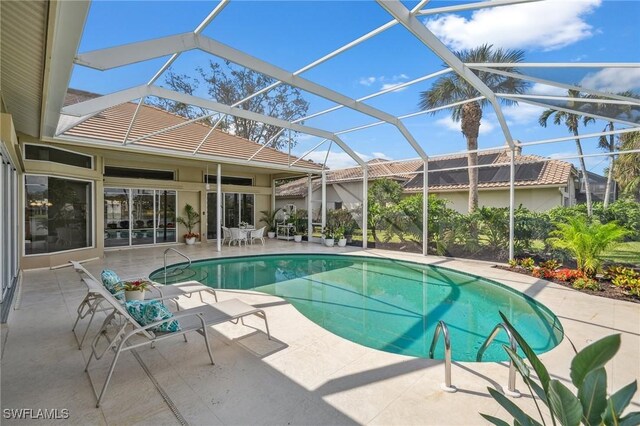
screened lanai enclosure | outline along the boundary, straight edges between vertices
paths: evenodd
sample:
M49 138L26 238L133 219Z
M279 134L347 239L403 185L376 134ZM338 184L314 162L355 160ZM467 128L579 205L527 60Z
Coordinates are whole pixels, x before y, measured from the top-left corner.
M547 243L557 220L578 215L590 216L602 222L615 221L629 229L619 260L635 263L640 244L640 176L640 57L638 32L622 30L640 15L640 6L634 1L501 0L483 1L287 1L259 2L223 0L219 2L192 2L187 9L182 2L59 2L50 84L43 119L43 140L112 147L138 153L160 153L207 162L262 167L283 172L273 180L272 208L281 210L281 222L292 223L311 240L332 234L347 235L350 244L452 256L502 260L553 250ZM225 145L223 154L210 136L215 129L251 138L264 146L251 152ZM83 126L92 118L111 115L127 121L126 132L89 132ZM144 104L186 117L186 121L173 125L142 120L139 111ZM209 131L193 140L171 139L172 132L193 122L209 126ZM290 156L287 165L273 163L264 147L274 147ZM275 102L280 96L294 100L284 108ZM220 229L221 204L215 229ZM233 75L243 82L233 87Z

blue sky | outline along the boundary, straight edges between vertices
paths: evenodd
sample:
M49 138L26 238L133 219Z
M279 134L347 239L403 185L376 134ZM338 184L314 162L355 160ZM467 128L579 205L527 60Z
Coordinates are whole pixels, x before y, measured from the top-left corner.
M501 47L524 49L526 62L640 62L640 36L637 30L640 2L631 0L551 0L543 2L456 14L434 15L420 19L452 49L469 48L487 42ZM296 70L389 21L391 17L373 1L232 1L203 33L208 36L290 71ZM358 98L441 69L442 61L401 26L396 26L301 76L354 98ZM173 34L192 31L218 2L93 1L80 48L81 52ZM165 57L100 73L76 65L70 86L103 94L146 83L164 62ZM447 112L425 115L405 120L405 124L429 155L462 151L466 145L458 124L451 121ZM385 125L342 135L353 149L366 159L382 156L391 159L413 158L417 155L394 127ZM539 75L567 83L581 83L590 87L618 91L640 88L640 70L565 69L534 71ZM543 129L536 122L542 108L522 104L504 109L513 137L524 142L569 135L565 128L553 126ZM371 105L395 115L417 112L419 93L430 87L434 79L366 101ZM338 111L308 120L306 125L337 131L378 121L371 117L344 108ZM505 143L493 109L485 108L479 143L481 148L496 147ZM175 72L193 75L195 67L217 59L205 53L192 51L181 55L172 68ZM575 154L575 142L567 142L525 149L525 153L554 156ZM309 115L335 104L305 92L305 98L310 102ZM350 165L349 157L334 146L328 164L333 168ZM318 138L301 136L295 152L300 154L319 142ZM587 168L601 173L607 157L587 159ZM542 94L560 94L564 91L537 84L530 91ZM584 139L585 154L599 152L596 139ZM427 7L440 7L463 2L432 0ZM598 122L580 131L587 133L600 131L606 123ZM326 153L324 146L310 157L321 162ZM403 2L410 9L416 2Z

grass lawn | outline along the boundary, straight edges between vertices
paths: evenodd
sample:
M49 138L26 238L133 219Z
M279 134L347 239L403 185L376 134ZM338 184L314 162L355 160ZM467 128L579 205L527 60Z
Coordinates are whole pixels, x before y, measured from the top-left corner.
M607 251L602 257L603 259L615 262L625 263L629 263L637 265L640 265L640 242L624 242L617 245L612 249Z

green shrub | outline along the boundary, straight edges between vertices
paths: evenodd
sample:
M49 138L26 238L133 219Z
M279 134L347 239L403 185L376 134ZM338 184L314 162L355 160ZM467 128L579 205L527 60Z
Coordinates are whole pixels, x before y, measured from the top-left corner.
M620 199L610 204L606 210L604 210L600 216L600 220L604 223L614 221L629 231L627 238L633 240L640 240L640 203L632 199Z
M490 387L487 389L491 395L513 418L513 425L540 425L546 423L539 401L548 409L553 425L576 426L582 423L586 425L617 425L624 426L638 425L640 421L640 412L631 412L622 416L637 390L636 380L608 396L607 375L604 365L613 358L620 348L621 338L619 334L611 335L597 341L586 347L575 355L571 363L570 378L577 391L577 396L559 380L553 379L535 353L502 313L501 317L527 358L532 368L528 367L521 356L506 345L503 346L532 395L536 395L539 399L533 399L542 424L532 417L501 393ZM480 414L489 422L498 426L504 426L510 424L503 420L487 414ZM537 375L538 381L533 380L531 369Z
M630 268L620 267L611 267L607 272L607 276L611 278L612 284L626 290L631 294L636 296L640 296L640 273Z
M587 277L581 277L574 280L571 286L576 289L586 289L594 291L601 291L601 286L599 282L591 278Z
M610 223L602 224L597 221L589 222L584 216L577 216L569 219L566 223L562 222L555 223L557 229L551 233L551 238L548 240L552 247L566 250L571 253L576 261L578 269L590 277L595 276L600 267L600 261L599 256L607 249L622 239L629 232L614 223Z

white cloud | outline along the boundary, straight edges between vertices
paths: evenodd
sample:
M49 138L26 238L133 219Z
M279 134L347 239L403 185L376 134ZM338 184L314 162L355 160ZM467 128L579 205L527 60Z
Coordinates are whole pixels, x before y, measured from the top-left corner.
M614 93L640 88L640 68L608 68L597 72L587 74L580 83L581 86L592 89Z
M376 82L377 78L372 76L368 77L363 77L359 79L358 83L361 85L367 86L368 87L372 85Z
M601 4L601 0L556 0L554 1L537 2L477 10L468 18L454 14L443 15L426 21L426 26L446 44L456 50L473 48L484 43L492 44L497 47L510 48L540 48L546 50L558 49L590 37L594 32L593 28L585 21L584 17Z
M449 130L454 131L461 132L461 126L460 122L455 122L449 117L444 117L435 121L437 124ZM480 134L484 134L489 133L495 129L496 125L490 120L482 118L479 133Z
M567 89L555 86L544 84L538 83L534 83L531 87L528 92L530 94L542 95L557 96L566 96L568 92Z
M375 84L380 84L380 90L385 90L401 84L406 81L409 80L409 76L403 73L389 77L383 76L376 77L372 76L368 77L363 77L358 80L358 83L367 87L371 87ZM401 91L406 88L401 88L396 91Z
M518 105L508 106L502 108L504 114L507 119L514 124L525 124L530 123L533 121L537 122L537 120L540 115L545 108L540 107L522 102L519 102Z

